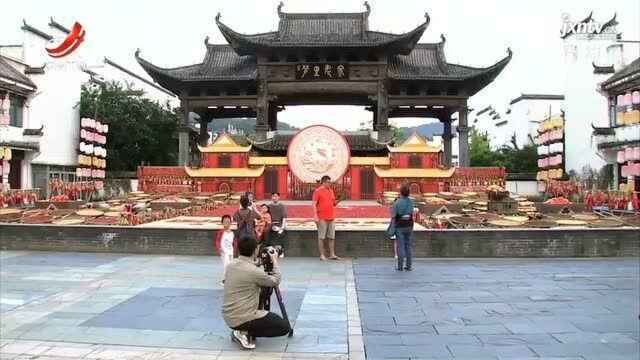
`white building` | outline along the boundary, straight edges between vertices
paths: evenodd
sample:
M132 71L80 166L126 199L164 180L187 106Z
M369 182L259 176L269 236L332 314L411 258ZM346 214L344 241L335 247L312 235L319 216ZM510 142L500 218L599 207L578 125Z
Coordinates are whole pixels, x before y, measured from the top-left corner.
M512 140L515 135L516 144L519 148L532 144L532 139L537 133L537 122L551 113L552 115L559 114L563 106L564 100L564 95L548 94L522 94L503 106L489 106L480 110L476 113L470 115L472 125L479 131L487 134L491 144L492 148L496 149L506 145L512 146Z
M49 56L45 50L45 44L52 39L63 38L70 33L68 29L51 19L47 33L24 23L22 44L0 46L0 59L20 75L24 76L32 84L21 84L32 88L16 88L15 82L0 82L0 99L8 95L11 99L13 119L11 125L1 129L0 145L14 149L14 158L11 169L11 188L47 188L50 180L57 178L67 181L74 181L77 162L77 149L79 141L79 104L82 85L99 84L106 82L117 81L127 85L132 90L140 90L144 96L152 100L175 107L180 102L173 94L141 76L121 66L104 56L92 57L87 54L97 54L100 49L88 48L90 41L84 41L77 50L65 57L57 59ZM30 142L29 149L24 146L26 141Z

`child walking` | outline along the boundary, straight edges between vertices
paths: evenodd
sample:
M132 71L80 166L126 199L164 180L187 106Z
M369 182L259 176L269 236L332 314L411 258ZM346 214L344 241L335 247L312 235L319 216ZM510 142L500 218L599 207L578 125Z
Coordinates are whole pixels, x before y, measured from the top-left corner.
M223 228L218 232L216 239L216 247L222 259L223 267L224 267L222 280L221 282L224 286L226 272L226 268L233 258L234 254L234 249L237 249L237 241L235 238L235 233L230 229L231 223L231 217L228 215L224 215L221 220Z

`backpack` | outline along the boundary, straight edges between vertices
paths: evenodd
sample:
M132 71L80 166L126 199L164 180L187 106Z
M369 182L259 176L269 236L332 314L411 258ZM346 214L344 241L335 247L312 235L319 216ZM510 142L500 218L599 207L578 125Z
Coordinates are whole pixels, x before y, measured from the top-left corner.
M255 237L254 228L254 224L251 220L251 210L244 212L240 210L238 211L239 217L238 224L236 232L238 238L245 236Z

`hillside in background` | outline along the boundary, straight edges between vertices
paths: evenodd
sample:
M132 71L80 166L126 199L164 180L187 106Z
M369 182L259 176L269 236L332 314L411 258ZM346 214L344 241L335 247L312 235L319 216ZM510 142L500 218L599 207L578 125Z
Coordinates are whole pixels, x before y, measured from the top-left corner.
M435 122L431 123L428 123L420 125L416 127L400 127L400 130L404 131L406 137L410 136L414 129L415 128L420 135L425 138L431 139L435 135L442 135L444 131L444 127L443 123L439 122ZM452 132L456 137L457 133L457 129L455 125L452 125Z
M255 119L251 118L230 118L228 119L221 119L212 121L208 126L208 131L216 132L221 130L229 125L235 129L244 131L244 133L249 135L256 133L254 128L256 123ZM284 122L278 121L277 126L278 130L295 130L299 128L290 125Z

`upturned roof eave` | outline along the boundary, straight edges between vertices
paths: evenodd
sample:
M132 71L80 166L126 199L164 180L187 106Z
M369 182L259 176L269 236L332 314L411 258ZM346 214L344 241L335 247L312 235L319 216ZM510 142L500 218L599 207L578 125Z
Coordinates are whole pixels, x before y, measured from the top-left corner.
M390 54L400 54L405 55L411 52L430 23L429 16L425 21L414 29L406 33L397 35L388 33L384 34L397 36L396 38L377 43L347 44L342 43L280 44L275 40L271 43L265 43L265 41L258 41L257 37L273 34L275 38L280 38L277 31L248 35L242 34L232 29L217 19L216 23L223 36L238 55L242 56L247 55L254 55L272 49L325 48L341 48L370 49L380 51L387 49Z

